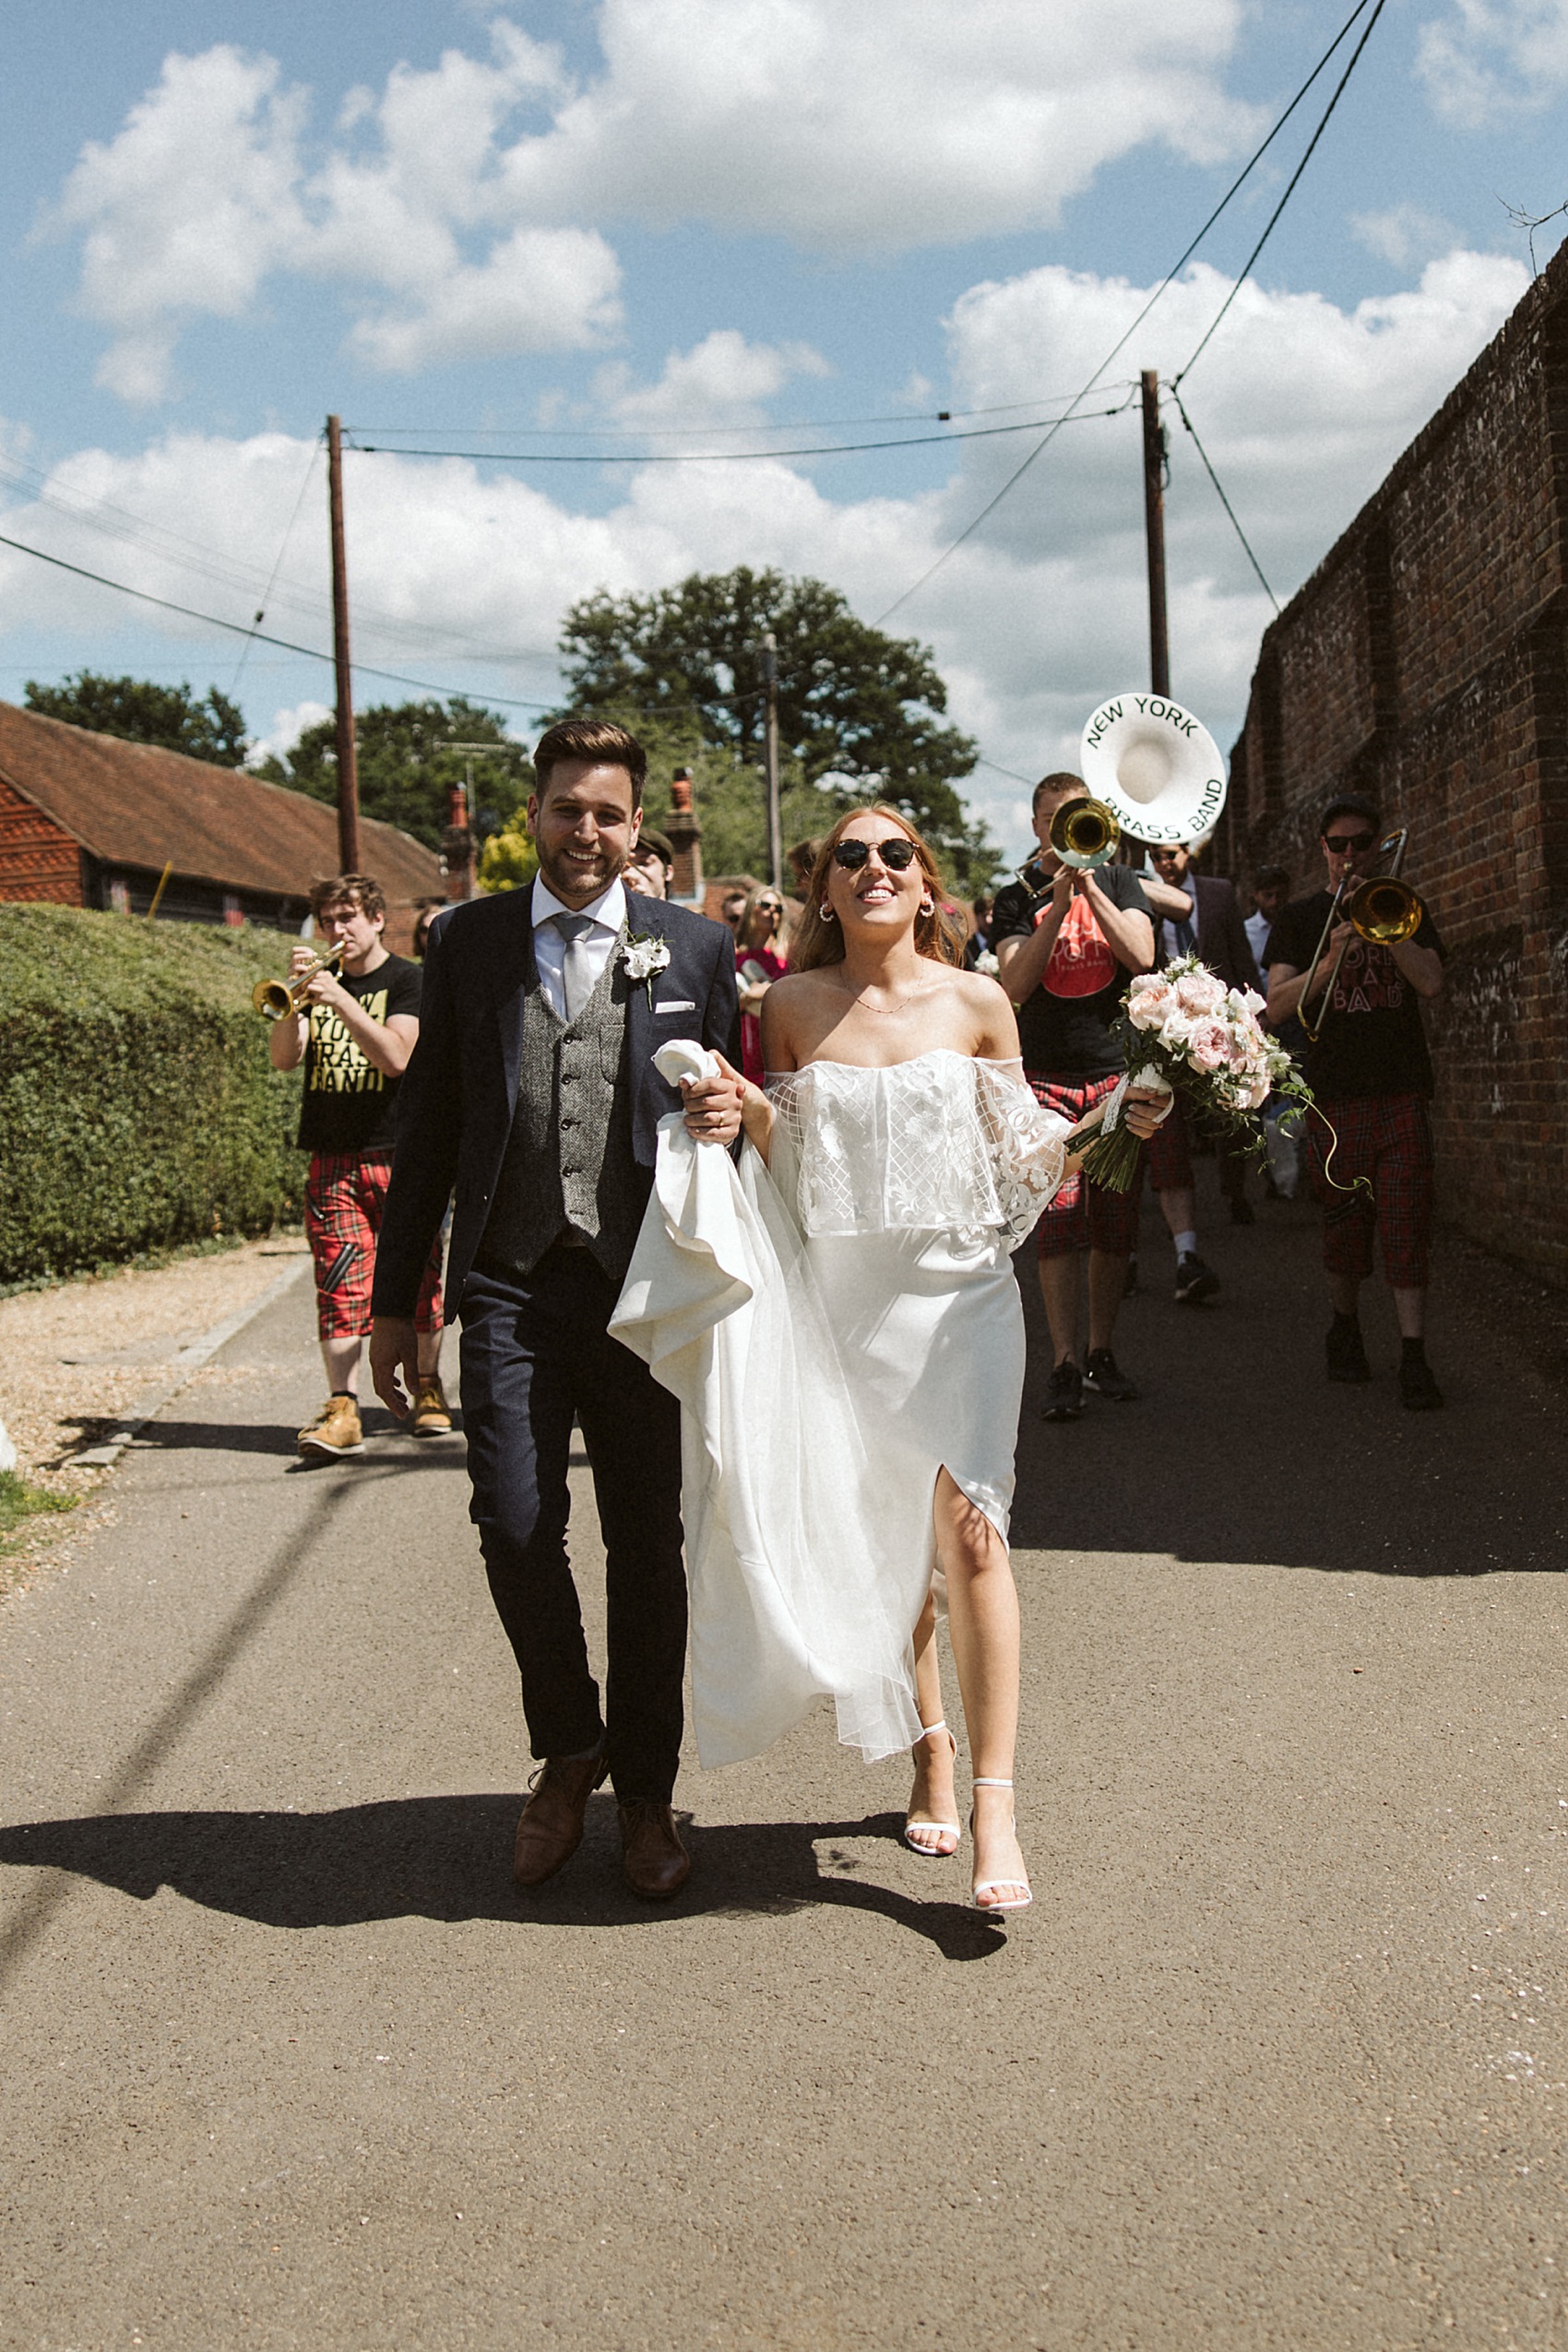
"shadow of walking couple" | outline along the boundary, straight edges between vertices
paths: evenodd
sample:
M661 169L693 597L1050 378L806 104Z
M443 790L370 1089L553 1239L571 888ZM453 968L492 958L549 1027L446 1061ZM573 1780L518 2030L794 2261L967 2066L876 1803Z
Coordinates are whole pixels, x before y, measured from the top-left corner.
M0 1828L0 1864L69 1871L147 1901L165 1886L207 1907L286 1930L342 1927L410 1915L450 1922L477 1918L565 1927L646 1926L674 1915L783 1915L814 1907L845 1907L878 1914L932 1942L946 1960L978 1959L1003 1947L1002 1930L956 1900L919 1901L867 1880L851 1841L897 1839L903 1817L882 1813L848 1821L692 1825L688 1833L696 1867L688 1888L672 1903L653 1907L636 1899L624 1885L613 1802L602 1794L590 1800L583 1847L558 1877L525 1895L512 1888L508 1865L520 1794L486 1793L410 1798L314 1812L208 1811L122 1813L20 1823Z

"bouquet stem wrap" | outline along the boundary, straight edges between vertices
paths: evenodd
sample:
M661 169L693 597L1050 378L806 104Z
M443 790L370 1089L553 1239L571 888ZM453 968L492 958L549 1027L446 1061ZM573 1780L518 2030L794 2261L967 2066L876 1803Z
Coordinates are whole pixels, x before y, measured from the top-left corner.
M1123 1111L1128 1092L1134 1087L1160 1092L1172 1099L1166 1107L1166 1117L1174 1104L1173 1089L1166 1076L1154 1064L1146 1064L1123 1077L1105 1106L1099 1134L1081 1159L1083 1174L1103 1188L1123 1193L1130 1189L1135 1178L1141 1142L1123 1123Z

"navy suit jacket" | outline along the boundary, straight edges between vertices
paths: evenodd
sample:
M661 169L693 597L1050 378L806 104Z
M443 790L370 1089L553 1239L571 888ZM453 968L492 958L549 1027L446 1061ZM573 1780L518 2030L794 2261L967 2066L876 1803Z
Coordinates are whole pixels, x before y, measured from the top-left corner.
M1195 954L1228 987L1251 988L1262 992L1255 961L1246 933L1234 885L1222 877L1199 876L1189 873L1181 887L1194 897ZM1167 917L1157 924L1157 954L1161 964L1174 955L1174 927Z
M522 1043L525 982L532 964L532 886L456 906L434 925L425 962L418 1042L400 1083L394 1166L377 1244L372 1310L378 1314L412 1316L424 1265L454 1189L456 1195L446 1277L447 1316L459 1314L462 1289L483 1234L508 1139L517 1091ZM633 1090L633 1154L651 1182L659 1118L681 1108L680 1093L659 1077L650 1058L662 1041L695 1036L739 1066L741 1054L733 939L729 928L671 903L628 895L630 929L668 942L671 960L651 981L632 986L627 996L625 1079Z

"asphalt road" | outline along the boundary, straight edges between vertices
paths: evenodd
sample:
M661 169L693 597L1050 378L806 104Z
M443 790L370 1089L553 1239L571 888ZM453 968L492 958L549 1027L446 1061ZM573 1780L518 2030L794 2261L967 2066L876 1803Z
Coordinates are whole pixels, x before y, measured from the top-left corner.
M520 1899L506 1867L527 1765L510 1669L467 1524L461 1443L378 1437L362 1462L302 1472L291 1446L319 1382L303 1290L268 1308L148 1430L116 1471L117 1519L0 1615L0 2346L51 2352L121 2347L1568 2347L1562 1869L1568 1844L1568 1700L1562 1695L1562 1397L1522 1363L1506 1328L1436 1344L1450 1410L1400 1413L1386 1301L1368 1319L1380 1379L1364 1392L1325 1386L1309 1211L1212 1241L1229 1288L1213 1311L1176 1310L1150 1221L1146 1284L1118 1338L1146 1397L1049 1429L1026 1400L1016 1532L1028 1652L1019 1810L1038 1900L1004 1934L965 1907L968 1862L924 1864L897 1843L905 1776L842 1754L821 1721L750 1766L683 1779L698 1869L686 1897L654 1911L622 1890L610 1800L561 1879ZM576 1523L584 1585L598 1583L587 1497Z

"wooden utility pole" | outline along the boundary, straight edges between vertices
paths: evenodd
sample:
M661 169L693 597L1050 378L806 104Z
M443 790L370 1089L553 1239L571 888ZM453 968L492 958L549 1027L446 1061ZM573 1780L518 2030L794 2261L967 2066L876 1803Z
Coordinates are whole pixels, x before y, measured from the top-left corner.
M1170 697L1170 678L1163 515L1164 438L1159 420L1158 378L1156 371L1146 370L1141 373L1144 471L1150 644L1150 683L1153 694Z
M763 639L766 695L766 730L765 751L766 799L771 885L777 891L783 888L783 854L780 799L778 699L777 642L775 634L769 630Z
M335 414L327 419L336 695L336 745L338 774L339 853L340 873L358 873L361 870L357 761L353 717L342 489L340 419Z

